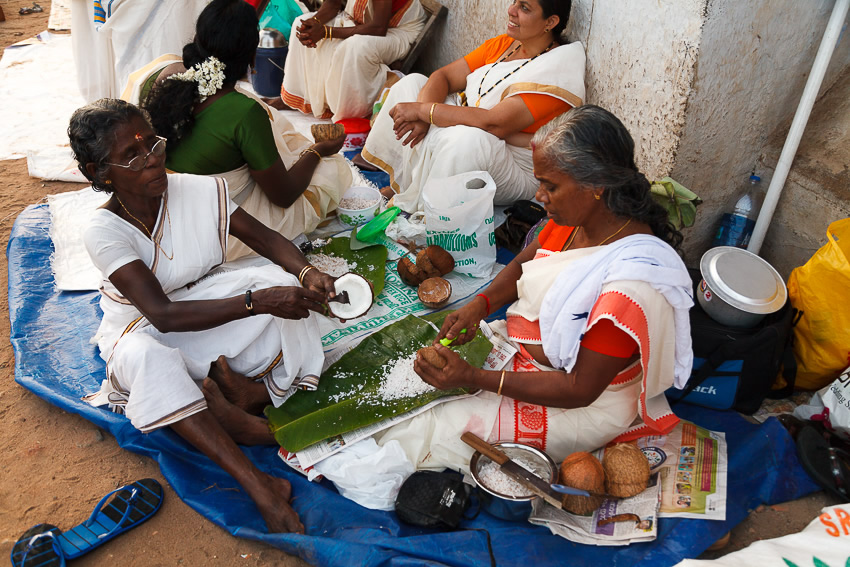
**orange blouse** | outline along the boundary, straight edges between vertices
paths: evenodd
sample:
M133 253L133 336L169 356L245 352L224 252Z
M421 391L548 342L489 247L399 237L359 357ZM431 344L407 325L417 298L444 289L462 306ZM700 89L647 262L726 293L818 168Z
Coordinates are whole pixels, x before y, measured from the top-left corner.
M620 358L629 358L637 352L638 345L634 339L624 331L620 329L609 319L601 319L584 335L581 341L581 346L598 353ZM541 248L553 251L561 251L575 227L561 226L549 220L538 236Z
M572 107L569 103L548 95L527 93L519 95L536 121L522 132L534 133L542 126ZM508 51L514 40L506 35L501 35L487 41L464 57L471 71L497 61ZM474 95L467 93L468 98Z

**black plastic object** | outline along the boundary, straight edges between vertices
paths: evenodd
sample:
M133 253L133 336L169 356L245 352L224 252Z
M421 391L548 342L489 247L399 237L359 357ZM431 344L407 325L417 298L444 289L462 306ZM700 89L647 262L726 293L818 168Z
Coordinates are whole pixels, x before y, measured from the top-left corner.
M402 484L395 503L395 510L400 520L408 524L425 527L457 529L470 503L471 486L464 484L461 476L452 472L419 471L414 473Z

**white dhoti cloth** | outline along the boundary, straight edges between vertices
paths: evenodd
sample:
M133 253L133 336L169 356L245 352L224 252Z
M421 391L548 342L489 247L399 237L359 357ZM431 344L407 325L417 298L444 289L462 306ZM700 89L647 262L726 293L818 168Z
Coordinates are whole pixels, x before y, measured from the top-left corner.
M424 139L411 149L396 138L389 112L397 103L416 101L428 78L420 75L409 75L393 85L375 120L362 153L365 160L389 174L391 186L396 193L393 203L408 212L423 210L422 190L430 178L443 178L475 170L488 171L496 184L495 205L508 205L520 199L532 199L537 187L533 172L532 153L529 148L511 145L494 135L474 127L459 125L444 128L431 126ZM467 76L465 91L469 97L473 93L483 93L478 101L480 108L490 110L505 98L527 94L543 94L575 106L580 106L585 95L584 83L585 53L580 42L556 47L532 60L518 60L488 64L473 71ZM452 94L443 102L450 105L459 105L459 96Z
M315 48L304 47L296 36L296 31L303 21L312 18L315 13L309 13L297 19L292 26L281 94L283 100L288 106L319 117L332 117L335 122L345 118L367 117L371 115L373 103L386 82L390 64L404 57L424 26L426 15L418 0L412 0L409 5L395 13L385 36L356 35L343 40L321 40ZM371 0L349 0L346 9L326 24L333 27L350 27L371 19Z
M225 182L202 176L169 175L169 185L153 235L154 241L109 211L100 208L84 238L95 265L105 274L100 305L105 313L97 335L101 355L107 363L107 376L98 392L85 398L94 405L110 404L113 409L126 414L136 428L145 432L172 424L207 407L199 386L218 357L224 355L233 370L265 383L273 404L280 405L298 389L316 389L324 360L316 313L302 320L286 320L267 315L244 318L202 331L161 333L109 282L108 275L131 261L141 260L151 269L171 301L218 299L241 295L248 289L299 285L295 276L274 265L250 265L245 261L223 265L229 229L229 216L236 207L227 197Z
M88 102L103 98L117 98L130 73L152 60L166 53L181 52L183 46L192 40L198 15L208 5L208 0L114 0L102 2L106 14L105 23L95 23L93 0L71 0L72 24L72 41L78 84L83 98Z

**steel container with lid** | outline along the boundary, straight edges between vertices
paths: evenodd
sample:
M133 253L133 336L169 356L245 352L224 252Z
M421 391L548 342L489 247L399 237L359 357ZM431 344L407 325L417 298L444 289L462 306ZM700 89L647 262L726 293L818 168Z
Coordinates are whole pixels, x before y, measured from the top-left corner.
M787 290L784 282L775 269L762 258L746 250L727 246L719 246L708 250L702 257L700 263L700 270L702 277L698 292L698 300L704 311L717 322L732 327L747 328L755 326L767 315L781 309L787 300Z

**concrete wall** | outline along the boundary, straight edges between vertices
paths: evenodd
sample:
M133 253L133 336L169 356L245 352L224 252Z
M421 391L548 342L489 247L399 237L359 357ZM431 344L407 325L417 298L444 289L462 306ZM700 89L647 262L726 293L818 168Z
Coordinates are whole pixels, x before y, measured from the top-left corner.
M703 29L696 75L688 99L685 125L680 137L671 176L698 193L705 202L699 208L696 226L687 230L686 249L692 264L709 245L719 218L727 204L739 192L754 168L762 175L764 189L769 184L773 166L761 167L757 165L771 137L777 130L782 141L798 103L835 0L710 0ZM850 39L844 37L834 54L821 93L829 88L850 62ZM806 229L806 220L797 229L824 234L819 218L812 218L819 228ZM786 193L782 200L794 199L794 193ZM769 243L772 234L768 233L765 244Z
M783 137L800 97L835 0L574 0L572 17L566 33L568 40L583 42L588 54L587 101L608 108L623 120L637 143L637 163L650 179L670 175L693 190L703 199L695 226L686 230L685 249L689 265L695 265L711 240L724 206L746 181L753 168L758 167L767 187L772 165L756 166L772 135ZM423 56L421 69L426 72L457 59L487 39L504 32L509 0L441 0L451 11ZM821 92L825 92L850 65L850 38L845 38L837 47ZM814 218L806 233L822 234L823 218ZM835 215L850 201L839 197ZM764 246L770 247L770 232Z

